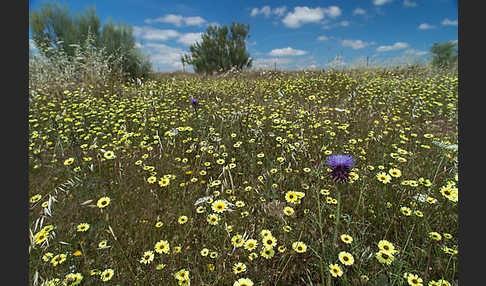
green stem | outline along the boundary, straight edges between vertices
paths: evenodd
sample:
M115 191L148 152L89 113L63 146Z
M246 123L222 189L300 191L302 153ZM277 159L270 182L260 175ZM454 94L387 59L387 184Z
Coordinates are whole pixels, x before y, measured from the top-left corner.
M319 223L320 235L322 252L319 258L320 262L321 282L322 280L323 286L324 286L325 275L322 258L325 252L324 243L324 239L322 221L322 211L320 203L319 191L318 193L317 191L318 215L319 213Z
M332 245L332 247L336 248L336 245L338 229L340 221L340 216L341 198L341 193L338 187L337 189L337 204L336 217L336 221L333 238ZM330 286L331 284L331 273L329 272L328 276L328 280L327 285Z

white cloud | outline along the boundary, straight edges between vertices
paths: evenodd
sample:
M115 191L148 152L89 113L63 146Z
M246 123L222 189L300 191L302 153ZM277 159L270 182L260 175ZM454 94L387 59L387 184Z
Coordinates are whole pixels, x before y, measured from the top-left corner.
M266 5L261 8L253 8L250 14L250 16L254 17L258 15L258 14L262 14L266 17L270 17L271 15L282 16L285 12L287 8L286 6L283 6L275 8L272 9L270 6Z
M281 6L283 7L274 8L272 11L272 13L277 15L278 16L283 16L287 8L286 6Z
M212 26L221 27L221 25L217 22L211 22L206 25L208 26Z
M397 42L392 45L384 46L379 46L376 50L379 52L393 51L396 50L404 49L409 47L409 44L404 42Z
M269 6L265 6L261 8L260 9L256 8L253 9L251 15L251 16L255 16L259 14L263 14L267 17L269 17L271 12L271 8Z
M294 49L290 47L286 47L288 48L275 49L271 51L270 51L268 55L273 56L298 56L307 54L309 52L302 50Z
M259 9L257 8L253 8L250 14L250 16L254 17L255 16L259 14Z
M197 16L193 16L195 17L186 17L183 19L185 24L185 25L190 26L201 26L207 21L203 19L204 18Z
M354 14L352 15L365 15L366 13L367 12L363 9L361 8L358 8L354 9L352 13Z
M434 29L435 27L435 26L425 23L423 23L419 25L418 28L418 29L423 30Z
M306 6L301 7L299 6L294 8L293 12L289 12L282 21L285 26L291 28L297 28L307 23L315 23L319 22L327 16L331 18L335 18L341 15L341 9L336 6L331 6L327 8L323 8L319 7L315 8L310 8Z
M200 41L202 33L185 33L187 34L182 34L176 41L184 45L189 46L193 44L197 41Z
M346 20L344 20L342 21L328 25L324 25L322 28L326 30L328 30L335 27L348 27L350 24L350 22Z
M339 26L346 27L350 25L349 21L344 20L344 21L339 22L338 25Z
M406 0L404 0L403 3L404 6L407 7L416 7L417 5L417 3L412 1Z
M200 26L207 22L206 21L206 20L201 17L197 16L189 17L185 17L181 15L169 14L167 14L167 15L153 19L146 19L143 21L147 24L156 23L169 23L174 25L178 27L183 26Z
M147 26L134 26L133 29L134 36L139 37L146 40L159 40L164 41L169 39L170 38L174 38L179 36L179 33L177 31L170 29L159 29Z
M384 5L384 4L392 2L392 0L373 0L373 4L377 6Z
M316 39L320 41L325 41L329 39L327 36L321 35L323 36L320 36Z
M456 20L450 20L446 18L447 19L445 19L440 23L443 25L457 26L458 25L458 21Z
M344 47L350 47L353 49L362 49L372 44L370 43L364 42L361 40L341 40L341 45Z
M339 17L342 13L341 9L337 6L331 6L326 9L325 7L324 10L325 14L332 18L334 18Z
M180 60L181 56L185 55L185 51L179 48L171 47L161 43L148 43L144 45L144 49L148 52L150 59L154 65L168 65L174 68L178 69L182 69L182 64Z

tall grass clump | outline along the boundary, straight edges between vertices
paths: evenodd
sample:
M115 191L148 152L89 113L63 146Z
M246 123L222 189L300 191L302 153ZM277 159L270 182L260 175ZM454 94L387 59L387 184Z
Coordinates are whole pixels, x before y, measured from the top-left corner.
M56 89L38 82L30 88L32 101L29 105L29 275L32 285L126 285L358 285L458 285L458 239L457 76L449 72L431 73L425 68L394 70L380 69L341 71L243 73L227 76L160 75L157 80L117 82L114 90L107 82L90 83L90 66L82 64L84 77L67 76L68 72L57 72L66 78ZM54 82L54 73L44 76ZM102 70L104 62L94 64Z
M88 36L82 45L74 44L69 45L74 49L74 55L70 56L65 53L63 49L52 46L41 48L47 51L48 57L41 54L31 54L29 58L29 91L34 92L37 90L41 90L53 96L61 96L62 92L80 87L85 89L90 88L96 90L103 89L107 87L112 88L117 84L125 82L127 78L122 66L123 61L122 56L117 57L113 54L108 54L103 47L95 47L93 35L88 32Z

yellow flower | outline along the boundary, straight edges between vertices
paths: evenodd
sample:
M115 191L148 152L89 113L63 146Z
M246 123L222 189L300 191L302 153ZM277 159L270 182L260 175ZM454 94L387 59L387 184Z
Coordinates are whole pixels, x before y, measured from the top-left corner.
M162 178L159 182L159 184L162 188L163 187L167 186L170 182L170 180L166 178Z
M231 240L233 245L233 246L238 247L239 247L243 246L244 242L245 242L242 236L238 234L237 234L233 236Z
M298 197L296 193L292 191L288 191L285 196L286 201L290 203L294 203L295 204L298 199Z
M263 238L262 243L264 246L265 247L270 248L274 247L277 243L277 239L271 235L270 235Z
M57 266L59 264L63 263L66 259L67 255L65 254L59 254L55 256L50 260L52 261L50 261L53 266Z
M339 260L345 265L349 266L353 264L354 262L354 258L351 253L345 252L346 251L341 251L338 255Z
M330 264L329 266L329 270L332 276L334 277L338 277L342 276L343 272L341 268L338 264Z
M429 232L429 237L434 240L439 241L443 238L442 237L440 233L436 232Z
M64 280L63 283L65 285L76 285L80 284L83 279L83 277L81 273L70 273L66 275Z
M376 257L380 263L381 263L385 264L390 265L394 259L394 256L390 253L383 250L378 250L380 251L376 253Z
M292 244L292 248L297 252L299 253L303 253L306 252L307 247L306 244L300 241L297 241Z
M97 206L100 208L104 208L109 205L110 201L110 198L108 197L104 197L100 198L97 202Z
M34 235L34 238L35 244L40 244L47 239L48 234L49 233L42 230L40 231Z
M164 240L159 240L155 245L155 251L158 253L162 253L169 254L170 252L170 246L168 241Z
M388 174L384 172L378 172L376 176L379 181L385 184L389 183L391 180L391 176Z
M286 206L283 211L285 215L290 216L294 214L294 209L291 207Z
M417 275L413 274L409 274L407 280L408 284L412 286L422 286L423 284L422 285L423 280Z
M200 252L201 256L202 256L206 257L209 253L209 249L205 248L203 248Z
M182 216L178 218L178 223L180 224L184 224L188 221L188 217L186 216Z
M112 278L114 274L114 270L112 269L107 269L105 270L100 274L102 281L107 282L105 281L109 281Z
M35 203L41 199L42 197L42 195L41 194L37 194L33 196L30 198L30 203Z
M218 213L220 213L224 212L227 208L227 203L223 200L217 200L212 203L212 210Z
M113 151L106 151L103 156L104 156L105 159L110 159L108 160L112 159L116 158L116 157Z
M258 243L255 239L248 239L245 243L244 248L247 250L251 251L257 247Z
M246 265L244 263L238 262L239 263L235 263L232 269L233 269L233 273L236 274L240 274L238 273L245 272L246 270Z
M88 230L90 226L88 223L82 223L77 226L77 231L80 232L84 232Z
M74 158L70 157L72 158L68 158L68 159L64 161L64 165L67 166L71 165L74 161Z
M395 168L393 168L389 170L389 174L393 177L396 177L397 178L401 176L402 174L400 170Z
M154 257L154 255L152 251L145 251L143 255L141 259L140 258L140 263L147 264L151 263L153 261Z
M394 254L398 252L395 248L393 244L390 242L386 240L380 240L378 243L378 247L379 249L387 252L391 254Z

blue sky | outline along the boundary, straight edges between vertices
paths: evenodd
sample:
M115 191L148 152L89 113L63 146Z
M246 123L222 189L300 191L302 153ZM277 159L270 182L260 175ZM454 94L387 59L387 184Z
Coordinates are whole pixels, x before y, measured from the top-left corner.
M232 21L250 25L250 36L247 42L247 48L253 60L253 69L272 68L276 65L278 69L293 70L364 65L368 56L369 65L390 65L423 60L430 57L429 49L435 42L458 41L458 13L457 0L332 0L310 1L215 1L99 0L56 1L66 5L73 14L84 11L86 7L94 7L102 25L110 18L133 26L138 45L150 56L154 69L160 71L173 71L182 70L180 56L189 52L189 46L200 38L200 34L205 32L209 24L230 25ZM37 9L42 1L30 1L30 9Z

